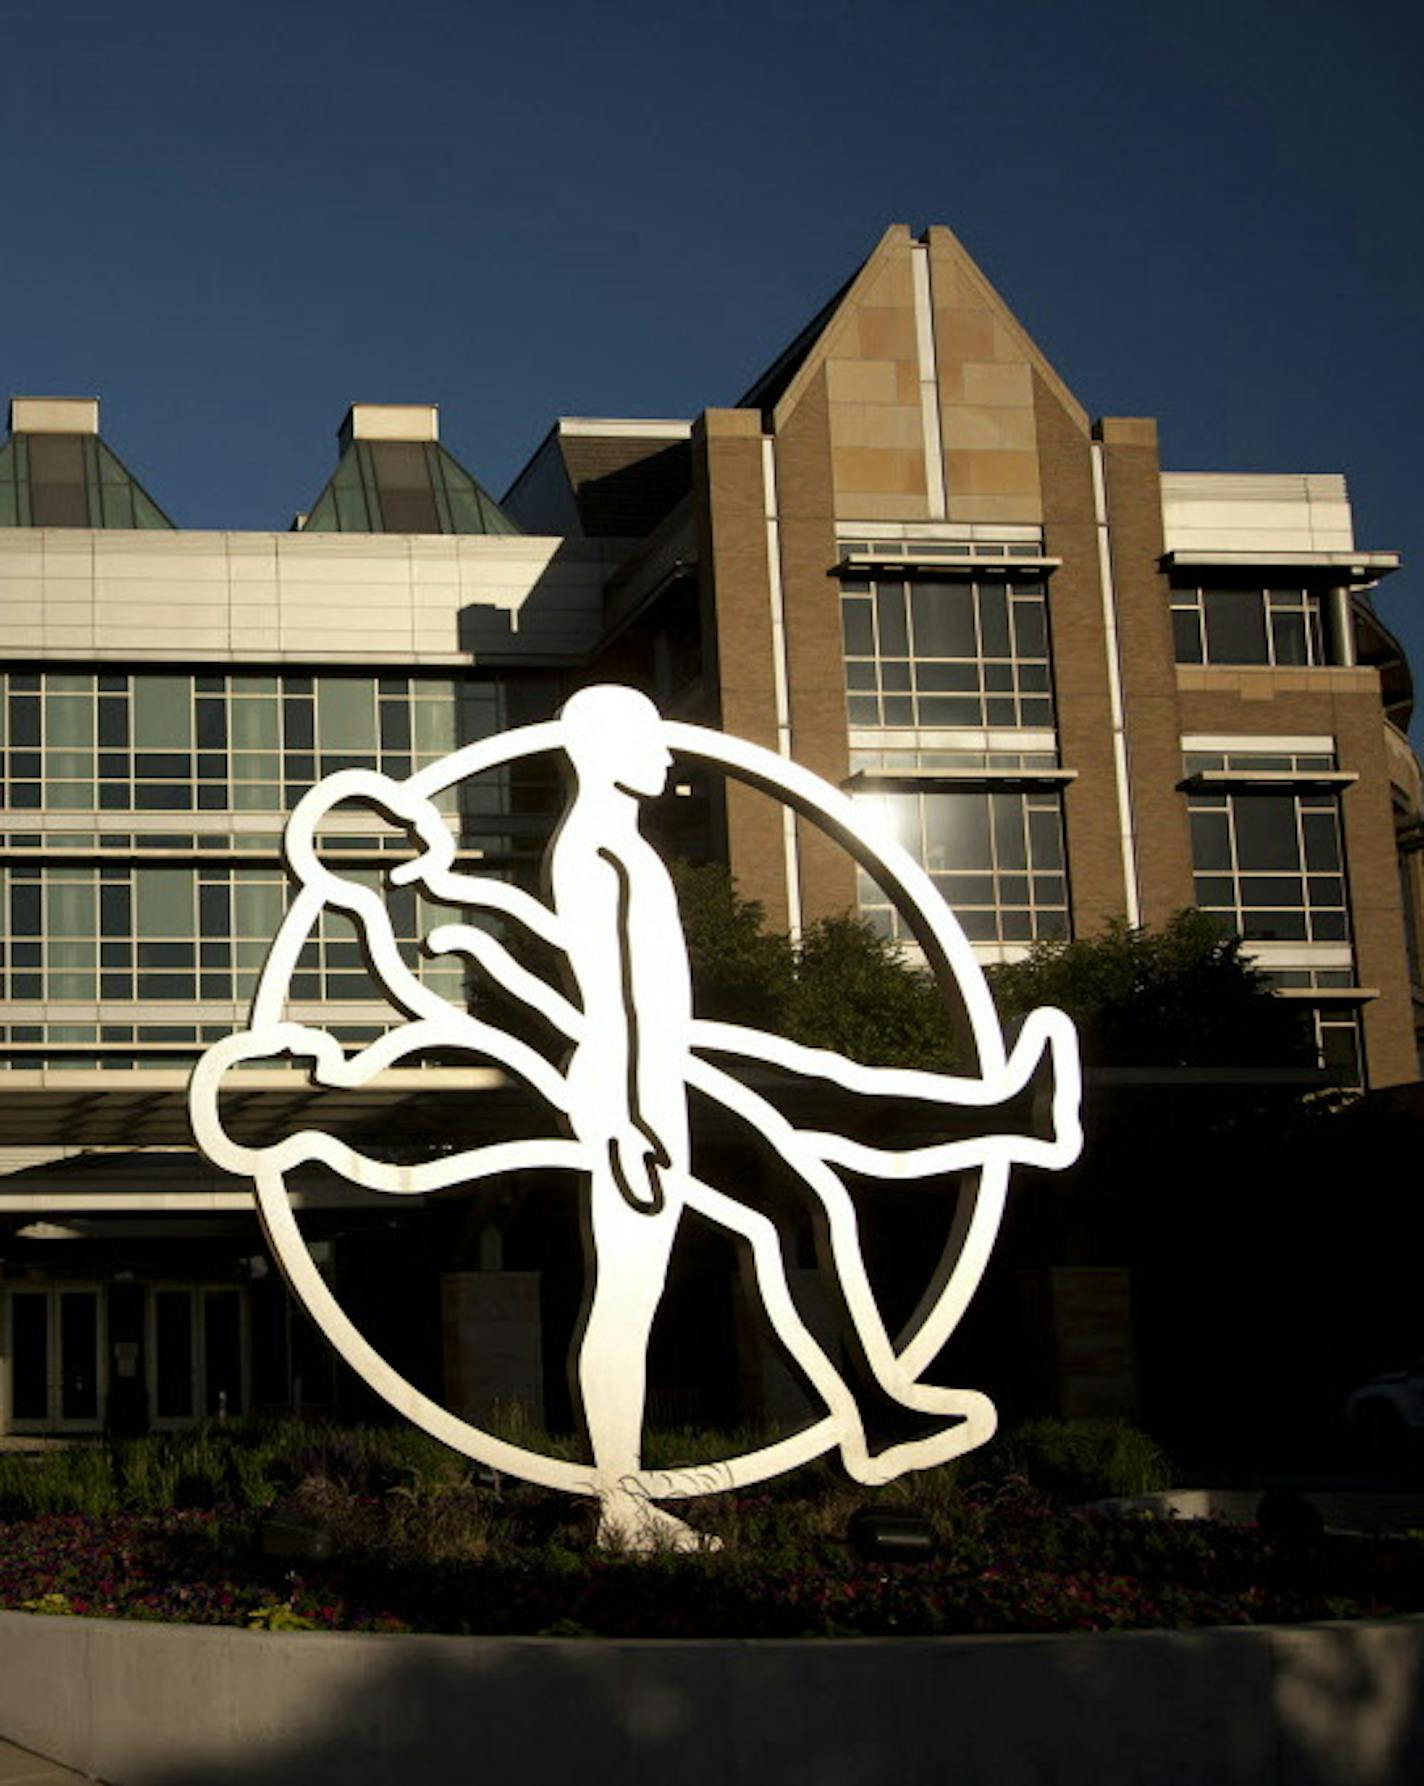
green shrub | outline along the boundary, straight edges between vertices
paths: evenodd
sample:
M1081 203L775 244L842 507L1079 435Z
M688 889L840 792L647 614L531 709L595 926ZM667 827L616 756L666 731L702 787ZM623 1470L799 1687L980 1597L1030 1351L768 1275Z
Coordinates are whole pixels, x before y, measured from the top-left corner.
M994 1441L982 1454L983 1463L977 1474L992 1482L1018 1475L1052 1498L1075 1503L1154 1492L1171 1486L1172 1474L1169 1458L1151 1437L1124 1421L1101 1418L1069 1420L1043 1417L1020 1425Z

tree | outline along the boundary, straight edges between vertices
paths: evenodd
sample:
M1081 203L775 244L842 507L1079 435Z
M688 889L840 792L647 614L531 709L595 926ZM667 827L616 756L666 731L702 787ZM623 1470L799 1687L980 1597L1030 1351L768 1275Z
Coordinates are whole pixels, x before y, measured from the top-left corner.
M1036 943L1024 960L991 968L988 975L997 1005L1005 1017L1019 1016L1044 1003L1064 1009L1079 1026L1085 1058L1096 1065L1183 1067L1283 1067L1315 1065L1314 1050L1297 1015L1243 956L1241 938L1224 933L1215 919L1186 908L1155 933L1114 919L1096 936Z
M701 1017L744 1023L785 1035L808 1046L831 1049L868 1064L945 1068L955 1060L953 1032L942 998L930 974L907 963L897 945L857 918L842 916L816 921L795 945L785 934L766 930L763 905L738 895L724 867L677 865L675 875L693 975L696 1008Z
M687 942L697 1013L704 1018L745 1024L780 1031L795 978L795 950L786 934L766 931L764 905L738 895L726 869L716 864L695 866L676 861L672 871Z
M795 977L785 1011L785 1033L806 1045L831 1049L866 1064L948 1070L958 1055L944 999L930 972L909 966L897 944L857 918L842 916L816 921L806 931L796 955Z

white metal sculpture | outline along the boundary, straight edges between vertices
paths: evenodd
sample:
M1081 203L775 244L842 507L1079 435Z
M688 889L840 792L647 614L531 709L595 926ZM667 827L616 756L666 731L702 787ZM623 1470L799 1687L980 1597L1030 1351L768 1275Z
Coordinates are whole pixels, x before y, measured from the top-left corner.
M290 815L284 846L298 888L262 972L248 1027L207 1050L189 1086L193 1126L200 1148L219 1166L253 1180L268 1241L294 1292L348 1364L403 1415L474 1460L552 1488L599 1497L601 1540L635 1546L696 1543L696 1535L657 1503L760 1481L835 1449L852 1477L873 1484L959 1456L992 1436L996 1411L983 1394L923 1382L981 1280L1001 1217L1011 1164L1061 1169L1080 1152L1078 1052L1071 1022L1055 1009L1032 1012L1008 1051L983 975L957 922L923 871L895 844L867 845L849 799L796 763L741 740L661 718L653 704L627 688L600 685L573 696L557 719L471 744L400 782L370 770L341 770L312 789ZM663 792L673 753L710 763L790 804L865 861L908 917L940 982L957 987L980 1068L974 1077L868 1066L749 1027L695 1018L685 941L670 874L640 828L641 803ZM497 1438L427 1398L378 1355L341 1307L307 1251L287 1193L287 1174L317 1161L362 1188L404 1197L530 1168L568 1172L585 1187L592 1282L575 1362L592 1466L549 1457ZM825 1406L806 1429L714 1466L650 1471L641 1462L648 1340L684 1209L719 1223L747 1247L772 1329ZM498 1063L558 1112L563 1134L543 1140L492 1141L415 1164L390 1164L314 1128L267 1146L244 1146L225 1131L218 1104L225 1077L242 1063L287 1055L309 1063L314 1084L352 1088L435 1047ZM402 960L383 899L319 859L314 835L333 806L353 799L376 807L417 839L417 855L389 869L391 884L419 887L430 899L523 926L563 956L566 991L525 968L493 933L473 923L440 925L424 941L430 953L459 955L568 1039L562 1070L534 1048L428 988ZM778 1155L818 1211L845 1318L875 1397L904 1414L906 1433L877 1443L857 1389L814 1336L794 1296L775 1224L691 1170L688 1100L693 1090L721 1105ZM455 839L433 798L466 778L541 752L560 752L570 779L566 809L545 861L548 902L455 864ZM996 1133L898 1149L799 1128L730 1068L735 1062L764 1064L856 1096L994 1111L1049 1074L1050 1134ZM932 1180L968 1172L944 1259L906 1331L891 1339L866 1272L857 1217L841 1171L881 1180ZM296 960L325 906L350 914L374 971L408 1021L349 1057L326 1032L283 1019Z

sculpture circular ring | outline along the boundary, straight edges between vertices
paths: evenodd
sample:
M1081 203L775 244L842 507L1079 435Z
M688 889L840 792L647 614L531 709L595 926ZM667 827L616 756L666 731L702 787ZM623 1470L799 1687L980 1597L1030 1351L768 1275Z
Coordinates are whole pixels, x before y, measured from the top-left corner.
M923 869L891 839L869 846L858 833L854 806L846 796L796 763L759 746L696 726L663 720L660 734L668 749L717 766L802 812L876 874L914 930L939 985L951 979L969 1023L984 1094L966 1101L991 1103L1011 1067L986 980L960 926ZM259 1212L271 1247L294 1293L350 1367L376 1394L434 1437L487 1466L565 1492L594 1496L603 1492L589 1465L562 1460L509 1443L454 1414L417 1389L376 1352L338 1302L317 1268L297 1223L286 1186L285 1167L269 1148L242 1163L255 1182ZM1077 1060L1063 1056L1055 1097L1056 1137L1053 1143L1019 1142L1017 1151L996 1136L960 1149L964 1159L942 1170L975 1169L951 1242L942 1283L932 1286L895 1353L907 1376L916 1382L947 1341L982 1276L1002 1213L1012 1157L1046 1165L1066 1164L1077 1152ZM651 1500L675 1499L749 1485L810 1461L834 1446L841 1435L830 1412L797 1433L718 1463L665 1470L639 1469L624 1485ZM525 727L464 747L387 788L423 802L471 776L531 755L566 748L561 720ZM252 1030L279 1027L295 959L316 918L304 886L275 937L252 1003ZM292 812L285 837L289 861L298 873L316 861L314 827L341 792L370 795L371 771L341 771L310 791ZM201 1060L192 1080L195 1130L203 1107L216 1119L216 1083L225 1061L220 1043ZM422 837L432 855L453 862L454 840L443 818ZM1051 1020L1066 1024L1060 1013L1038 1012L1040 1031L1020 1043L1058 1042ZM847 1143L839 1158L854 1164L855 1145Z

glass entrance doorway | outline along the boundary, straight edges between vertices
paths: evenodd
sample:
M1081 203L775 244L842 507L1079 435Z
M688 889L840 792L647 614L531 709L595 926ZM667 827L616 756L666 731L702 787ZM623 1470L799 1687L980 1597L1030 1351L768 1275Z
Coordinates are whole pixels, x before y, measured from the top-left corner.
M6 1426L12 1432L92 1431L102 1426L106 1388L103 1300L95 1286L58 1286L49 1288L13 1289L8 1294L6 1373Z
M246 1303L242 1290L224 1286L164 1287L150 1291L147 1323L147 1373L148 1403L152 1427L173 1429L189 1426L204 1418L236 1418L245 1412L249 1401Z

